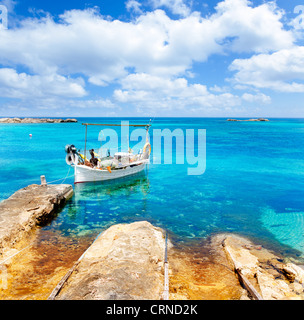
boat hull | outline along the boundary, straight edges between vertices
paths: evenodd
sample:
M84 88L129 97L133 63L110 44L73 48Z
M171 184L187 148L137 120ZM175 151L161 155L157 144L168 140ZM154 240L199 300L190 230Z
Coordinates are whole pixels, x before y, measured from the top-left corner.
M102 170L82 165L74 165L75 176L75 180L74 183L95 182L99 181L103 181L121 178L124 177L135 174L144 170L146 166L146 163L142 163L144 164L140 164L133 167L127 167L122 169L116 170L112 170L112 173L107 170Z

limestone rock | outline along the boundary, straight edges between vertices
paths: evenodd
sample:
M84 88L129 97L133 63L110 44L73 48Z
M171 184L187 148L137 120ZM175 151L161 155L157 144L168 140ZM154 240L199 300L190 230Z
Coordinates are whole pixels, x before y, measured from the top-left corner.
M297 281L301 284L303 284L304 280L304 271L301 267L296 265L292 263L286 263L288 264L284 265L282 269L288 279L293 282L293 281Z
M164 288L164 281L163 270L165 246L165 235L163 230L153 226L148 222L143 221L129 224L119 224L111 227L102 233L85 253L83 257L63 287L56 299L89 300L130 300L161 299ZM169 247L172 245L168 242Z
M284 264L279 257L262 247L253 245L249 240L237 236L227 235L224 241L224 247L235 267L241 274L247 278L252 286L261 297L266 300L272 300L276 299L280 300L285 299L304 299L304 293L302 283L304 279L304 270L300 267L292 263Z
M6 250L13 246L15 242L19 241L30 232L33 227L37 225L43 225L52 218L53 218L59 208L63 206L66 200L72 196L73 192L72 186L67 184L42 186L33 184L17 191L10 197L0 203L0 256Z

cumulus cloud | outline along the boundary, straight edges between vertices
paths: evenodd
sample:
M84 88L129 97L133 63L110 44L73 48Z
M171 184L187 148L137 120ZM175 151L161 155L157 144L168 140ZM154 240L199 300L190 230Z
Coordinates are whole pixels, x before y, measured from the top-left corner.
M225 108L239 106L244 102L251 102L266 103L270 102L270 97L260 93L255 95L251 94L244 94L241 97L228 92L217 94L211 93L205 85L199 84L191 84L184 78L171 79L142 73L143 74L133 74L128 76L121 81L122 89L118 89L114 91L114 98L117 102L124 103L130 103L139 108L162 109L185 109L195 112L202 109L211 109L217 107Z
M176 14L185 17L189 15L190 15L191 11L190 6L183 0L149 0L149 1L152 5L155 8L153 9L164 7L168 8L173 14Z
M89 93L86 89L88 84L103 87L113 84L120 86L113 94L115 101L123 103L148 102L150 106L179 107L213 107L217 105L230 106L252 101L267 102L267 96L237 96L228 92L211 93L203 83L190 84L186 79L191 73L194 62L207 62L209 57L215 54L242 53L257 54L249 59L236 59L229 69L235 73L235 81L241 84L249 84L261 88L263 80L266 87L277 88L278 82L276 86L271 86L266 66L260 68L258 60L276 57L274 51L282 54L286 50L292 51L294 40L293 31L285 30L281 20L284 14L274 3L264 3L254 8L248 0L225 0L218 3L212 15L203 18L199 12L191 12L189 2L184 0L148 0L155 10L143 13L141 4L135 0L127 0L126 7L139 15L131 21L114 20L103 16L95 9L65 11L56 22L49 14L43 17L23 20L17 27L2 31L0 37L0 64L3 68L0 72L0 96L24 98L29 95L46 98L54 96L71 97L82 97ZM180 17L174 19L158 8L168 8ZM255 69L260 72L259 81L251 77ZM287 75L287 71L278 72L273 67L273 72L280 76ZM298 84L298 90L302 90L300 83L286 85L295 88ZM15 71L20 67L29 73ZM286 68L292 64L286 62ZM286 84L283 78L280 83Z
M266 52L291 47L294 41L294 36L292 32L285 30L281 20L285 12L278 8L274 2L267 2L256 7L251 7L251 2L247 0L226 0L219 3L216 7L216 13L210 19L213 23L213 28L216 28L218 34L223 34L219 41L227 48L236 52Z
M132 11L137 14L141 14L144 12L141 9L142 4L135 0L128 0L126 3L126 8L128 11Z
M17 73L14 69L8 68L0 68L0 94L2 97L17 98L32 98L33 96L43 98L49 95L60 97L82 97L86 95L86 92L83 87L83 83L82 79L70 79L56 74L39 76L41 75L29 75L25 73Z
M216 13L208 18L202 18L198 13L194 13L184 18L175 20L171 19L161 10L156 10L139 16L135 21L127 22L116 20L108 20L92 9L84 10L70 10L60 16L61 21L56 23L50 16L39 19L28 19L23 21L20 28L9 30L1 34L0 49L0 64L23 64L35 73L57 72L63 74L82 73L90 78L91 83L103 85L127 75L127 68L133 68L138 72L145 72L153 74L177 75L183 73L190 68L195 61L206 61L210 55L228 50L243 52L263 52L285 48L292 45L293 39L292 33L284 29L280 21L281 13L271 6L266 4L253 8L244 0L226 0L218 4Z
M263 54L255 55L247 59L235 59L230 66L230 70L235 71L234 80L235 82L252 86L259 88L267 88L283 92L304 92L304 86L303 82L304 78L304 47L300 46L296 46L292 48L280 50L271 54Z
M271 102L271 98L268 96L264 94L259 92L260 93L255 94L245 93L242 95L242 99L245 101L252 102L256 102L264 104L267 104Z

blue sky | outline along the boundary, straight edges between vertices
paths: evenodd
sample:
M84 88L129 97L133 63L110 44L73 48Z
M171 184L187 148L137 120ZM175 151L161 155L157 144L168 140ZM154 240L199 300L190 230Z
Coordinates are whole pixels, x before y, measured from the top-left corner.
M304 4L285 0L269 1L225 0L221 1L211 0L124 0L74 1L0 0L0 4L8 9L8 28L0 28L0 116L43 116L66 117L89 116L149 116L226 117L304 117L304 48L303 44L304 28Z

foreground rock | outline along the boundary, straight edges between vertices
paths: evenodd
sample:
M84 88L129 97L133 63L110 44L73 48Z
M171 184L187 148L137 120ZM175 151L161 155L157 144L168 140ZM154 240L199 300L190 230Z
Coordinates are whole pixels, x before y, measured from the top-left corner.
M130 224L120 224L112 226L101 234L78 262L72 273L64 284L56 299L63 300L67 299L76 300L80 299L91 300L139 300L152 299L158 300L162 298L164 287L164 269L165 235L163 230L153 226L148 222L143 221ZM170 241L168 244L171 247Z
M255 245L247 239L235 236L222 236L222 242L224 249L234 268L240 277L240 280L250 292L252 288L251 298L269 300L298 299L304 299L304 289L303 285L304 277L304 269L293 263L285 263L277 256L259 245Z
M257 118L259 119L227 119L227 121L250 121L255 122L253 121L258 121L262 122L269 121L269 119L261 118Z
M58 185L37 185L33 184L16 192L9 198L0 203L0 257L16 243L26 237L35 226L43 225L49 221L73 194L73 189L71 185L64 184Z
M41 118L0 118L0 123L63 123L78 122L77 119L59 119Z
M284 264L281 258L259 245L254 244L247 239L233 235L222 234L211 237L203 246L189 247L173 246L169 240L168 245L169 277L169 300L235 300L262 299L267 300L304 299L303 285L304 279L304 270L299 266L289 262ZM155 227L146 221L129 224L123 224L115 225L104 231L62 279L53 291L49 299L70 300L127 300L162 299L164 292L164 265L165 235L163 230Z

